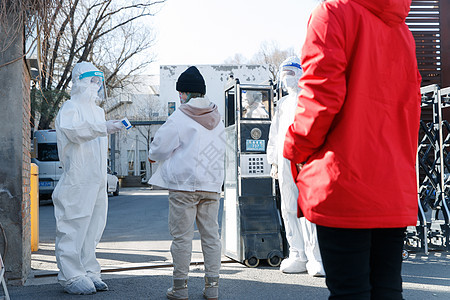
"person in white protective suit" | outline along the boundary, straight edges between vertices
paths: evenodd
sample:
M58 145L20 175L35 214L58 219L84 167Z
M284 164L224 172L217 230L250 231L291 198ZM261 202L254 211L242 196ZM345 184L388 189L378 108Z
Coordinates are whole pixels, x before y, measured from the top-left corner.
M80 62L75 65L72 72L72 79L71 98L63 104L56 117L57 146L63 173L52 195L56 221L56 232L55 253L59 270L58 281L64 287L64 291L70 294L90 294L100 291L108 290L108 286L101 280L100 273L101 269L95 255L95 249L102 235L106 223L107 207L107 193L106 189L107 167L107 134L116 132L124 128L120 121L115 120L105 121L105 112L95 104L100 92L104 93L104 75L93 64L86 62Z
M255 91L247 90L243 92L242 97L242 103L243 107L245 110L244 118L269 118L269 116L263 104L262 103L262 96L261 92Z
M287 241L289 245L289 257L283 260L280 266L280 270L285 273L298 273L307 271L311 276L324 276L324 270L322 264L317 237L315 225L304 218L297 218L297 207L298 189L293 179L290 166L290 161L283 157L283 149L286 133L289 127L293 123L297 104L297 95L300 90L297 84L302 74L302 70L299 57L293 56L286 59L280 66L280 81L289 94L278 100L278 102L270 128L267 152L268 163L272 165L271 172L271 176L279 181L279 185L281 197L281 205L282 217L284 222Z

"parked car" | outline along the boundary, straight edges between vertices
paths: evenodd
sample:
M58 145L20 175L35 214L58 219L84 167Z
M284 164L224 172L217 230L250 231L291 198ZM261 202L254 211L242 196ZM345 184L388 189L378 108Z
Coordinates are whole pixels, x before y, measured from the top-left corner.
M108 168L107 179L107 193L112 193L114 197L119 195L119 181L117 176L117 172L111 172L110 168L109 170Z

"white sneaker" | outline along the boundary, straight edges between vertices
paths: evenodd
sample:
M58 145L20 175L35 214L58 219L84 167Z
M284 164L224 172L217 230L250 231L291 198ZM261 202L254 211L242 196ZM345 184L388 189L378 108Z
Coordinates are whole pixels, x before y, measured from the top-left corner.
M297 259L287 257L289 258L285 259L281 262L280 269L283 273L301 273L307 271L306 265L306 261L300 261Z

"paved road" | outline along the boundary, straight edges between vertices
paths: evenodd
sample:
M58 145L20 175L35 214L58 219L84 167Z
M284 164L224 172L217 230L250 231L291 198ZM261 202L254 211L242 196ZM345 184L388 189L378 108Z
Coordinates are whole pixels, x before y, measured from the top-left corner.
M55 222L53 215L53 205L40 205L40 240L39 251L32 254L32 265L33 271L24 287L8 286L11 299L165 299L165 291L171 285L170 251L170 237L167 227L167 216L168 212L167 191L153 191L143 188L121 189L121 195L117 197L109 197L109 205L108 222L97 252L102 266L104 280L110 286L110 291L87 296L74 296L63 293L61 287L56 282L56 266L54 254ZM221 299L327 299L328 294L324 278L314 278L304 274L283 274L276 269L265 265L255 268L248 268L223 256L220 286ZM434 299L439 300L450 299L450 252L433 252L427 256L423 254L411 254L403 265L404 298L412 300ZM189 284L190 299L202 299L201 292L203 284L203 265L193 265L191 269ZM196 233L193 248L193 262L202 262L201 250L198 233Z

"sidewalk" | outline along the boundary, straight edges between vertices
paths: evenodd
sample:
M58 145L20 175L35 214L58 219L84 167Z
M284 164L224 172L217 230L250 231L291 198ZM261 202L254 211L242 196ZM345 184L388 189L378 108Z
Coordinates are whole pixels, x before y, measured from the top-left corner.
M127 189L121 190L121 196L109 198L108 224L103 237L97 249L97 256L102 266L102 277L109 286L110 291L84 296L77 296L66 294L56 280L57 267L54 252L54 226L53 207L49 205L40 207L40 239L39 250L32 254L32 272L25 286L7 286L12 299L166 299L165 293L172 280L170 248L171 239L167 227L167 192L144 189ZM263 264L257 268L249 268L228 258L223 255L220 284L220 299L328 299L328 293L324 278L315 278L305 274L283 274L278 269ZM450 252L432 252L427 256L422 253L413 254L403 263L404 298L408 300L421 300L425 299L442 300L450 299ZM191 265L189 284L190 299L202 299L203 277L203 265ZM201 246L197 232L193 244L192 262L202 263ZM0 298L4 294L0 290Z
M220 299L327 299L328 295L324 278L315 278L305 274L284 274L274 268L266 266L255 268L249 268L235 262L222 264L220 286ZM102 277L109 286L110 291L84 296L76 296L63 293L62 289L56 282L56 277L33 278L23 287L8 286L11 299L166 299L165 294L166 289L170 286L172 278L172 271L171 267L151 268L157 264L141 264L145 269L102 273ZM421 300L425 299L442 300L450 299L450 252L443 253L435 252L426 256L422 254L413 254L404 262L403 271L403 278L404 298L410 300ZM189 283L190 299L202 299L203 277L203 265L191 266Z

